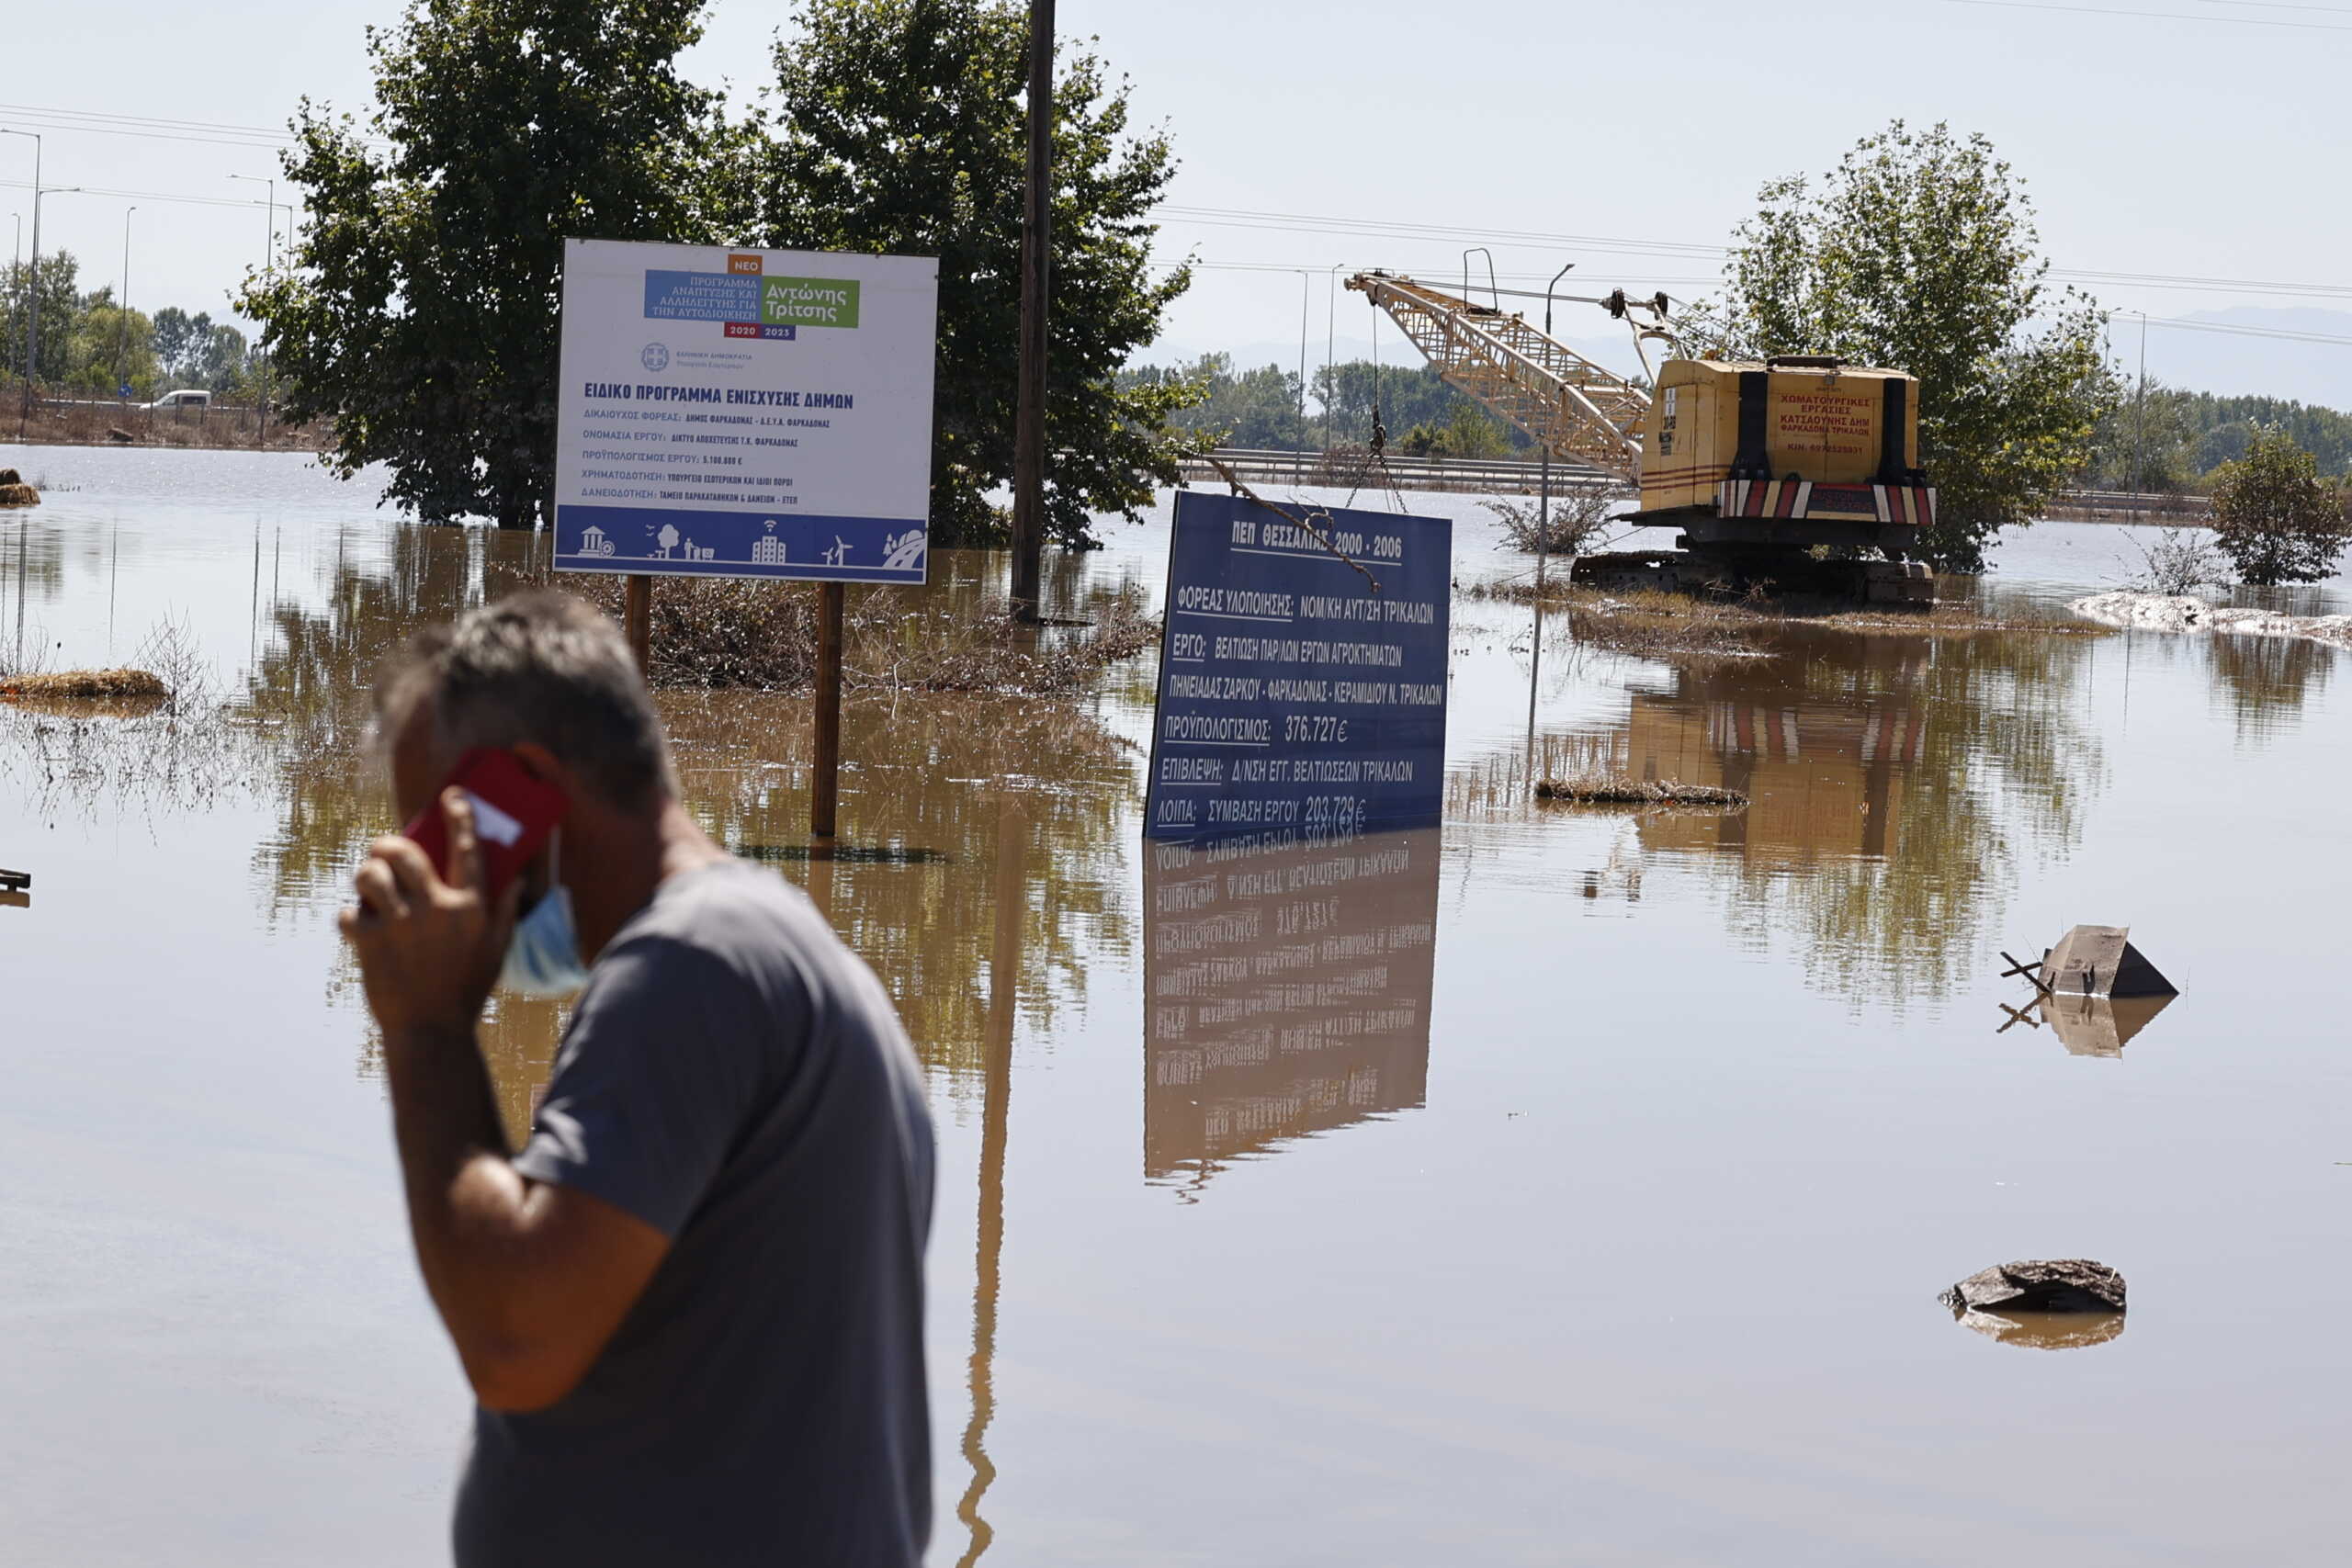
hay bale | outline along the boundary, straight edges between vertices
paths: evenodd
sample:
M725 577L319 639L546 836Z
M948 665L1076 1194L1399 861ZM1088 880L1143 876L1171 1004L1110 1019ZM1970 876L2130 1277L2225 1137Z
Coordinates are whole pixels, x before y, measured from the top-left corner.
M0 696L37 700L127 698L164 698L170 694L164 682L152 672L126 668L0 677Z
M1723 807L1742 807L1749 804L1749 796L1739 791L1714 785L1687 784L1673 780L1647 781L1612 775L1585 774L1560 780L1546 779L1539 783L1535 792L1539 799L1582 804L1702 806Z

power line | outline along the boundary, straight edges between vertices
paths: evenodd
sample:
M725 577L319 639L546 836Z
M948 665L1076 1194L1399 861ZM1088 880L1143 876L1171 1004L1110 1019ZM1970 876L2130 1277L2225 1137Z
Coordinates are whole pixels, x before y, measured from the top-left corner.
M2233 26L2254 26L2315 30L2352 31L2352 26L2267 18L2209 16L2183 13L2165 13L2058 4L2046 0L1943 0L1948 4L2136 18L2170 19Z
M52 193L71 189L78 193L107 197L243 209L271 203L260 198L219 197L88 186L67 187L45 185L44 189ZM29 190L33 187L29 181L0 180L0 188ZM281 201L275 204L281 208L289 208L296 204Z
M44 130L75 130L201 143L279 149L295 144L300 139L288 130L223 123L0 103L0 115ZM388 139L352 132L359 141L376 146L390 146Z
M1189 224L1375 239L1427 239L1432 241L1482 238L1669 259L1709 260L1727 255L1726 248L1692 243L1514 231L1167 204L1157 210ZM2352 297L2352 286L2189 275L2154 274L2052 266L2050 276L2053 280L2175 290L2324 298Z

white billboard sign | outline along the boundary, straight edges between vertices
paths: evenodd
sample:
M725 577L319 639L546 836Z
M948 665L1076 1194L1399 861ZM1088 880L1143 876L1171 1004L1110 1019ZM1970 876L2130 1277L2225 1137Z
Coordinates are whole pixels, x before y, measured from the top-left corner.
M558 570L920 583L926 576L938 266L934 259L570 239L564 254L554 559Z

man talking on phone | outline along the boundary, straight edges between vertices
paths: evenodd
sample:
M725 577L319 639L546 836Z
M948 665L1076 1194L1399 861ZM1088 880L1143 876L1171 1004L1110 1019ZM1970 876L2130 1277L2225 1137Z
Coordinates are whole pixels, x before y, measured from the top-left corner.
M727 856L684 810L660 720L617 627L576 598L537 591L493 603L418 637L385 671L375 701L399 809L415 833L373 843L343 919L381 1034L413 1237L424 1278L479 1404L453 1530L458 1568L779 1564L898 1568L920 1562L930 1524L929 1432L922 1333L922 1261L933 1192L933 1137L917 1066L884 989L803 896L773 874ZM475 1032L490 991L498 986L577 1000L529 1139L510 1149ZM502 887L491 874L535 836L542 841Z

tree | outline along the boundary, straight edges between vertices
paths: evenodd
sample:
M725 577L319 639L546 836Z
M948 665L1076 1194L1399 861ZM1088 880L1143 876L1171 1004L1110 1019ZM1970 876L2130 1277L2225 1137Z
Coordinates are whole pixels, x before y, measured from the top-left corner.
M936 543L1001 542L1009 526L987 497L1010 484L1012 468L1024 168L1025 6L1004 0L801 0L796 32L775 48L776 88L762 123L775 138L750 152L763 231L773 246L922 254L939 257L939 331L931 523ZM1059 50L1055 89L1053 235L1045 520L1048 536L1069 548L1092 547L1091 516L1108 511L1137 518L1155 483L1176 483L1176 457L1189 446L1167 428L1192 391L1187 381L1120 382L1118 367L1158 334L1164 310L1190 284L1186 267L1151 277L1149 216L1175 169L1164 130L1130 134L1129 93L1091 52Z
M531 526L546 513L552 491L560 259L566 236L677 241L710 239L695 201L711 146L725 134L714 95L681 80L674 60L700 34L705 0L413 0L397 26L367 33L378 102L366 125L391 146L378 152L353 121L304 100L284 165L309 209L288 270L251 277L240 299L273 358L273 395L288 421L331 421L330 465L345 476L379 459L390 466L390 497L435 521L487 515L504 526Z
M182 375L197 342L198 333L195 321L182 308L171 306L156 310L153 320L153 347L157 363L166 377L176 378ZM209 335L209 326L208 318L203 332Z
M2212 503L2216 538L2245 583L2261 586L2322 581L2335 574L2337 559L2352 536L2344 498L2318 479L2315 459L2276 425L2256 430L2243 458L2223 464L2218 471Z
M1500 422L1466 399L1454 402L1442 424L1426 423L1413 425L1399 444L1400 450L1407 456L1439 458L1495 458L1507 456L1510 446L1506 430Z
M2191 397L2150 378L2143 388L2135 379L2119 388L2110 406L2096 424L2091 459L2085 477L2093 488L2154 494L2177 494L2186 490L2197 473Z
M1830 353L1858 363L1903 368L1918 377L1921 459L1939 491L1937 524L1922 536L1922 553L1948 570L1982 570L1984 545L2003 525L2030 522L2055 491L2086 467L2095 424L2115 394L2099 359L2101 311L2081 294L2050 290L2028 201L1984 137L1955 138L1944 125L1914 133L1900 120L1852 149L1816 193L1802 175L1764 186L1758 213L1735 231L1725 299L1716 303L1725 345L1736 356Z
M61 250L42 255L36 278L30 262L10 263L0 275L0 321L6 321L6 367L12 373L22 369L33 294L38 288L40 339L37 380L62 385L68 381L73 366L72 343L74 324L85 305L78 286L79 263L72 252Z

